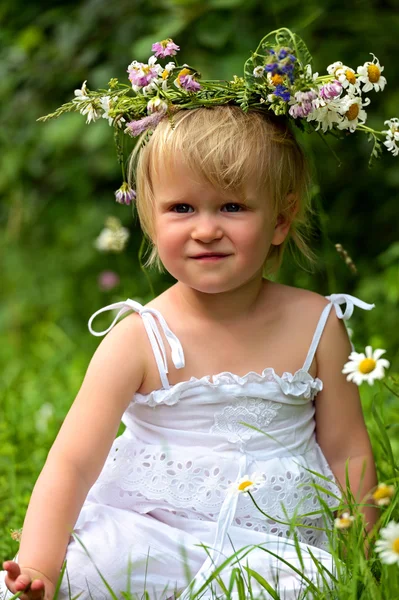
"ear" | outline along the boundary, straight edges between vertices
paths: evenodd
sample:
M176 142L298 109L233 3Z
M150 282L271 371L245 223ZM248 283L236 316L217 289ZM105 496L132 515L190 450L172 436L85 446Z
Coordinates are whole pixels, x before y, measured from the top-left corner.
M297 200L297 195L291 191L287 196L286 205L289 209L283 214L279 214L277 218L273 236L271 244L276 245L281 245L285 240L289 232L290 227L293 219L298 211L299 207Z

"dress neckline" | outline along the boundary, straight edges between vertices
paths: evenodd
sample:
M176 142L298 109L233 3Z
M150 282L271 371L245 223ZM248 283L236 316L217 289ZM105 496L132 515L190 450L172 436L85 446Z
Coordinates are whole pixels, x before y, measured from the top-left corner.
M191 378L169 385L169 387L161 387L144 394L136 392L133 397L139 397L143 400L159 394L171 394L182 388L186 389L197 386L202 384L208 387L216 387L221 384L242 385L249 383L262 383L293 384L301 382L308 385L322 388L323 382L317 377L313 377L307 370L302 367L293 372L285 371L281 376L277 374L273 367L266 367L261 373L254 371L250 371L242 376L228 371L224 371L214 374L198 377L192 376Z

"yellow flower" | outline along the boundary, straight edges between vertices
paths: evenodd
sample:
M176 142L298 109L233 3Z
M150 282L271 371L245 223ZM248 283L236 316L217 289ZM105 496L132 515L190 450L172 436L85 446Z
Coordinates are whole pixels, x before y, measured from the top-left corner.
M343 530L348 529L351 527L353 520L354 522L355 517L349 514L351 513L347 512L344 512L341 516L341 517L335 519L334 524L335 528L338 529Z
M378 506L386 506L390 504L391 500L395 493L395 489L393 485L387 485L384 483L380 483L377 488L372 495L373 499Z

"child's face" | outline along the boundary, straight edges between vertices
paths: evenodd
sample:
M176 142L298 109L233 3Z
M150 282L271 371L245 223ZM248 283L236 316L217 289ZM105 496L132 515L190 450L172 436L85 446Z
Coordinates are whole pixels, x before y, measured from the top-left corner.
M173 166L161 169L153 181L153 188L155 199L154 217L155 229L154 241L163 264L169 273L179 281L199 291L206 293L218 293L230 291L243 285L254 278L262 276L263 266L271 244L282 244L288 232L289 225L283 223L275 224L269 204L265 198L258 198L254 195L248 198L245 205L237 198L215 188L210 184L199 180L181 161L175 160Z

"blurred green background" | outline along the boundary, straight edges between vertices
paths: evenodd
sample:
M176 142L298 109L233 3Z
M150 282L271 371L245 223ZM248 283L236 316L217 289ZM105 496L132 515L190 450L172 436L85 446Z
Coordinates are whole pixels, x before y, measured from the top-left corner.
M20 0L3 0L0 7L0 112L1 116L0 223L0 370L0 525L6 529L20 527L26 501L56 432L79 387L85 368L98 342L87 331L87 318L101 306L129 297L145 302L151 298L151 288L139 265L140 229L131 208L114 203L114 192L122 181L115 155L112 132L106 120L87 126L83 116L74 113L44 124L35 121L69 100L86 79L89 89L104 88L112 76L128 83L126 68L133 59L147 61L152 43L170 36L181 48L179 60L196 66L206 78L229 78L242 74L244 62L266 32L285 25L303 37L314 59L313 70L325 73L327 65L339 60L355 69L376 54L382 65L388 82L383 93L370 92L369 126L383 130L384 120L399 115L399 64L397 57L399 30L399 5L398 1L290 0L122 0L46 1L27 3ZM399 158L385 151L371 171L367 164L372 147L364 134L343 134L344 139L329 142L341 160L341 166L316 134L301 140L310 153L315 174L313 191L319 215L315 220L314 248L319 256L315 272L305 271L287 257L279 277L282 282L327 293L348 292L377 305L371 313L358 310L352 319L353 340L359 352L367 343L386 349L394 373L399 371L398 297L399 293ZM93 245L108 216L117 216L132 233L126 250L121 254L100 253ZM98 284L101 272L110 270L119 276L120 283L107 291ZM152 270L149 274L156 293L160 293L173 280ZM336 251L335 244L341 243L356 264L357 276L351 272ZM9 551L9 541L0 535L0 559Z

